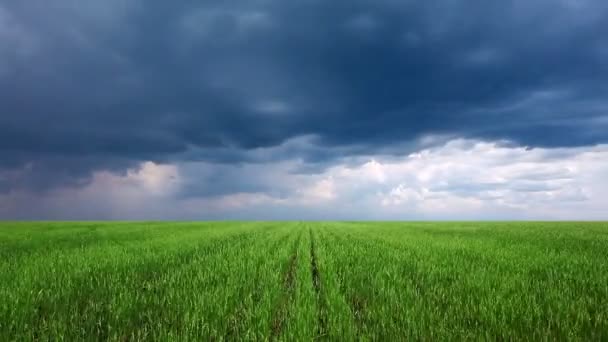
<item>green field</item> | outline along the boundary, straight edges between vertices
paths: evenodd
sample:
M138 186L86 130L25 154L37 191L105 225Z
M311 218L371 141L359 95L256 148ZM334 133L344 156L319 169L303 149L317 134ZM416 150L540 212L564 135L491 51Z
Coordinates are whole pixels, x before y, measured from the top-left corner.
M0 340L151 340L294 340L359 340L447 339L608 340L608 223L470 223L464 222L446 223L228 222L184 223L0 223Z

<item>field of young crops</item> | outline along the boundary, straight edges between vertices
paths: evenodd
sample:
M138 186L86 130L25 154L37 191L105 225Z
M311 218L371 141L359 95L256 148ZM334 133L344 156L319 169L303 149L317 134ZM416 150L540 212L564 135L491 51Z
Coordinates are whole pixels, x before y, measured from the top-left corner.
M608 340L608 223L374 223L295 222L109 223L0 223L0 340L64 339L139 340L270 340L308 340L317 339L340 340L372 339L383 340L424 339L428 340L475 339L555 339Z

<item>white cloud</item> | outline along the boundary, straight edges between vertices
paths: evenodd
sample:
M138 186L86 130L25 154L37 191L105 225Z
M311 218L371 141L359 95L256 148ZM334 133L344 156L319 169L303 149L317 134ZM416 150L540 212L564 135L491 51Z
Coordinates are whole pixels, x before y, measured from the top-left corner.
M512 147L498 143L463 140L454 140L442 146L414 153L400 159L383 162L373 161L373 173L368 163L353 168L335 167L327 172L337 181L338 202L356 198L367 197L370 208L382 206L388 215L414 216L418 214L463 217L484 217L485 212L495 213L499 212L521 218L600 218L604 207L602 197L608 183L604 178L608 171L608 145L591 148L544 149L527 149L523 147ZM382 174L382 183L378 182L378 174Z
M318 173L293 172L306 165L298 160L237 165L205 163L185 163L174 165L160 165L148 162L122 175L105 172L96 173L91 183L83 187L62 188L45 195L14 192L0 196L0 216L26 209L28 213L37 212L41 218L136 218L205 219L209 218L304 219L607 219L604 196L608 191L608 145L574 148L532 149L510 145L503 142L490 142L456 139L439 146L425 149L400 157L372 156L364 157L358 162L349 159Z
M179 183L179 174L176 166L172 165L161 165L150 162L145 162L137 169L128 171L125 177L110 179L113 181L117 181L123 183L123 185L131 185L139 188L152 195L166 195L171 193L176 190Z
M309 186L298 189L295 194L292 198L292 200L299 204L305 205L316 204L320 202L324 202L332 200L336 198L335 185L332 177L329 177L318 180Z
M608 146L551 149L518 147L501 142L488 142L457 139L438 147L423 150L398 158L383 158L378 156L356 165L338 164L319 174L292 176L285 174L285 165L280 177L275 177L275 187L289 187L292 191L278 203L272 205L299 205L303 210L323 207L342 212L345 207L350 207L353 218L364 218L379 215L384 218L477 218L592 219L605 218L603 196L608 187L605 177L608 172Z
M163 219L169 212L171 202L180 183L180 176L177 167L172 165L162 165L149 162L144 162L137 168L127 170L126 174L117 174L106 171L95 172L87 185L80 187L75 186L56 189L43 193L30 192L25 190L15 190L0 196L0 217L35 219Z

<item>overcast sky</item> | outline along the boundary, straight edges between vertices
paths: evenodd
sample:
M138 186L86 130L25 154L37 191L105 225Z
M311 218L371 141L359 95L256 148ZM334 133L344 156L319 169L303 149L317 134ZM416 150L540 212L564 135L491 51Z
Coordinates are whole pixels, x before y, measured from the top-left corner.
M608 0L518 0L506 1L288 0L208 1L101 0L0 0L0 219L584 219L608 219L608 55Z

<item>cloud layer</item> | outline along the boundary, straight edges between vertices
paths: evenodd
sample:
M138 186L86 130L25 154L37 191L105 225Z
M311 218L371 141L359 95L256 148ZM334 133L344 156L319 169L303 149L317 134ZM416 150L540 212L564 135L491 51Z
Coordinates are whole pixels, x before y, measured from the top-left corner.
M45 196L70 189L84 190L99 185L101 173L122 179L146 165L165 165L188 177L176 196L179 203L227 195L253 197L256 201L283 200L295 192L282 177L307 179L372 158L382 161L445 145L449 141L471 141L533 147L537 151L594 151L608 140L608 3L594 0L480 1L290 1L262 0L229 2L110 0L87 3L71 0L0 1L0 193L14 210L5 210L5 216L22 216L16 206L18 194L35 193ZM426 191L446 191L461 197L474 190L459 189L468 184L466 178L457 183L395 187L369 190L387 192L384 210L401 203L430 200ZM516 181L508 183L521 189L508 194L499 180L475 181L476 193L489 203L507 197L535 187L555 187L558 181L542 185ZM587 196L574 188L559 188L571 195L559 195L564 200ZM462 165L478 166L483 151L475 151ZM315 185L321 193L339 185L329 181ZM251 178L240 175L240 169L253 169ZM434 158L435 167L444 161Z
M0 197L0 214L22 218L49 218L66 217L74 219L92 218L163 219L290 219L295 217L303 219L477 219L600 219L605 217L604 195L608 189L605 178L608 173L608 145L600 145L593 148L525 148L480 141L459 139L407 155L379 160L366 156L339 162L319 173L299 173L302 161L294 160L278 162L232 165L197 162L187 162L176 165L165 165L148 162L121 175L107 172L95 172L92 182L85 186L75 186L53 191L44 196L22 190Z

